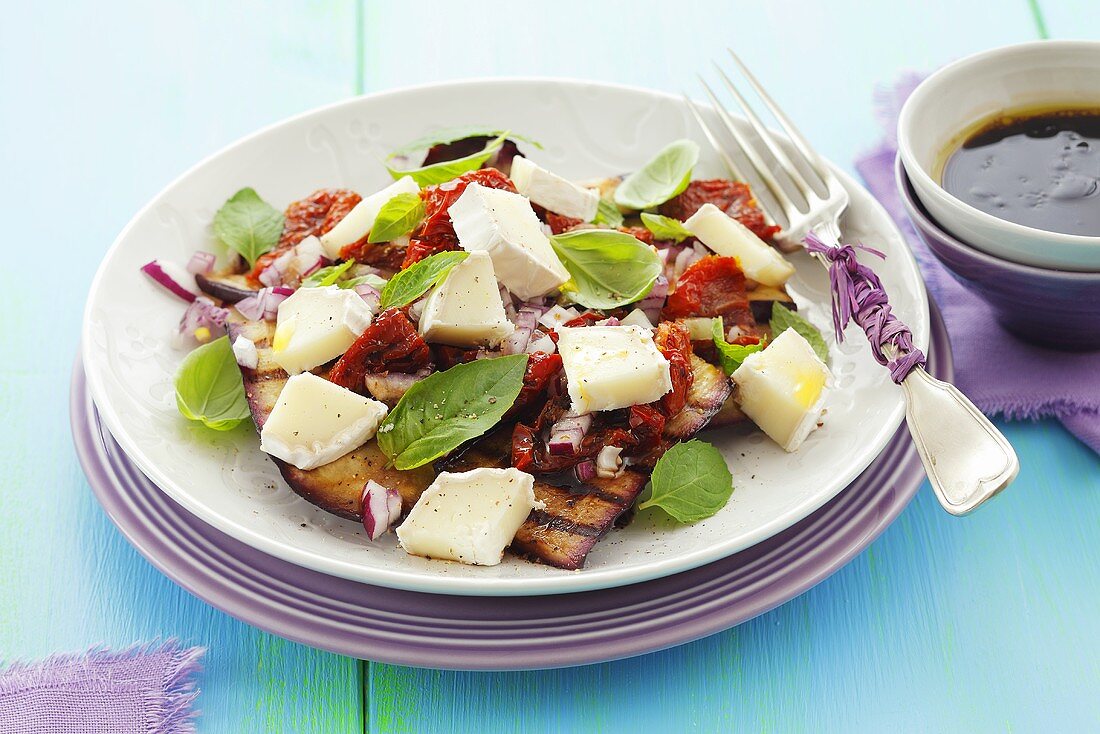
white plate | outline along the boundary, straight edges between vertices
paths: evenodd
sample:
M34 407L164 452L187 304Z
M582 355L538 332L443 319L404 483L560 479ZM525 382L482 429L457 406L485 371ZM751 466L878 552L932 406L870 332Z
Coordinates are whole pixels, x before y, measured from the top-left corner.
M210 432L181 418L174 404L173 375L184 354L170 346L183 306L140 274L139 267L153 257L184 263L196 249L216 250L209 226L214 212L235 190L250 185L278 208L319 188L342 186L369 194L390 180L378 161L391 149L435 128L482 123L515 130L542 142L546 149L530 151L533 159L568 177L590 178L633 170L673 138L695 138L705 152L695 178L726 175L678 98L643 89L568 80L510 79L451 83L365 96L307 113L254 134L197 165L165 189L130 222L107 254L90 289L83 331L83 358L92 395L107 426L133 461L167 494L213 526L269 554L322 572L384 586L453 594L518 595L571 592L643 581L705 564L754 544L801 520L837 494L878 455L903 418L903 399L883 368L874 362L862 334L852 326L845 344L832 344L824 270L800 253L791 287L804 313L828 335L837 388L828 399L825 423L796 454L786 454L761 434L713 433L704 437L724 451L737 487L729 504L714 517L690 526L675 525L652 511L641 513L627 529L614 531L594 548L583 571L569 572L508 558L498 567L474 567L407 556L390 535L378 543L368 543L360 526L317 509L291 492L259 447L251 423L227 433ZM844 224L848 238L881 248L889 257L873 263L889 291L895 311L911 326L922 349L929 337L928 303L917 267L899 232L878 202L838 169L853 202Z

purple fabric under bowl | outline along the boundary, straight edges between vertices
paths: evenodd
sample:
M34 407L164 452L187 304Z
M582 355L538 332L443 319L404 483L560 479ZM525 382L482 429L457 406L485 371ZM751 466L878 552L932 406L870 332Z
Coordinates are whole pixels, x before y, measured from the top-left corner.
M1100 273L1074 272L1040 268L1000 259L973 248L947 232L935 222L917 199L906 171L899 157L895 163L897 185L906 210L919 236L935 256L958 281L990 305L1002 326L1023 340L1047 347L1078 351L1100 349Z

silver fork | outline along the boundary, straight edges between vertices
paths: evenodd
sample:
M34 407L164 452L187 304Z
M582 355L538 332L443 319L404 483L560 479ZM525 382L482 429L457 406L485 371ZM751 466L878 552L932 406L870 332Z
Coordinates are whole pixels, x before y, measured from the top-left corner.
M744 133L704 79L699 77L720 121L764 187L755 197L776 225L781 226L780 239L788 245L801 246L808 235L824 243L814 255L827 268L834 269L854 260L854 251L847 250L852 259L837 263L842 247L841 219L850 201L842 184L731 49L729 54L742 75L787 133L793 154L781 145L760 119L719 64L715 64L723 85L737 102L763 147ZM900 383L905 399L907 424L940 505L953 515L965 515L1006 487L1018 474L1019 462L1009 442L955 386L931 377L919 364L911 369L902 364L896 376L909 369ZM748 180L691 99L685 95L686 104L734 178ZM906 354L893 342L880 343L879 352L893 364ZM890 317L894 326L908 333L908 329ZM805 172L813 174L819 180L812 182ZM778 170L768 163L765 150ZM790 186L797 195L791 197Z

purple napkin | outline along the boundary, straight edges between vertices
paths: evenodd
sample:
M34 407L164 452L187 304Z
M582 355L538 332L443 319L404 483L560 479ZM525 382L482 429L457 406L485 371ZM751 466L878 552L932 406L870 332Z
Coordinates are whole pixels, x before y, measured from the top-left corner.
M0 734L183 734L194 731L192 704L197 693L193 677L199 668L198 660L205 651L201 648L181 648L174 640L160 644L150 644L119 652L95 649L81 655L57 655L35 664L14 663L0 673Z
M1013 337L997 324L989 307L952 277L920 241L905 213L894 180L897 116L904 101L923 77L914 73L906 74L891 88L880 90L876 97L876 108L888 137L875 149L855 162L871 193L884 205L908 238L931 294L943 312L954 354L957 386L985 413L1015 420L1054 417L1094 451L1100 453L1100 352L1082 353L1061 352L1030 345Z

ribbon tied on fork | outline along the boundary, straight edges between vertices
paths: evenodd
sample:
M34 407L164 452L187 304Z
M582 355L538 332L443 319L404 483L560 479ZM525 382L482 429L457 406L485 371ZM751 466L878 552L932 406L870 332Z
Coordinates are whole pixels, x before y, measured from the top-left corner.
M911 331L893 315L887 295L874 271L856 260L856 248L885 259L883 252L861 245L828 244L812 232L805 237L806 251L823 256L829 263L829 274L832 292L832 313L835 332L838 343L844 341L843 330L852 319L863 329L870 343L873 355L879 363L888 367L893 381L899 385L914 368L925 366L925 354L913 344ZM888 358L885 350L889 344L895 353Z

